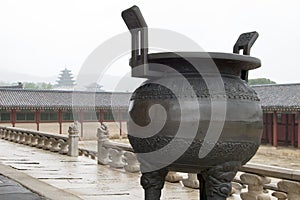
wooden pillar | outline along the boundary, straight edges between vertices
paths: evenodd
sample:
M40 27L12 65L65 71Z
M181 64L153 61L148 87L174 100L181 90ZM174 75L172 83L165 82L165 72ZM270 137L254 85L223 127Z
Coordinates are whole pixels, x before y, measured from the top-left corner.
M12 114L11 118L11 122L13 127L15 127L16 119L16 110L14 109L11 110L11 116Z
M101 125L103 122L103 111L104 110L100 109L99 114L99 121Z
M289 143L289 136L288 138L289 134L289 114L285 114L285 142L287 146Z
M270 145L274 144L273 143L273 115L272 113L268 113L268 128L269 126L268 135L268 140Z
M37 127L37 131L39 131L40 115L40 110L36 110L35 114L36 116L36 121L35 119Z
M291 121L292 119L291 124L291 130L292 128L291 135L291 146L294 146L295 144L295 113L291 114Z
M79 112L79 121L81 125L81 137L83 137L83 113L81 109Z
M277 147L278 140L277 125L278 127L277 122L277 113L275 110L273 113L273 146L276 147Z
M122 136L122 114L120 109L119 108L118 112L119 126L120 136Z
M265 120L263 125L264 127L265 135L266 143L267 143L271 142L269 140L268 125L269 127L268 114L269 113L264 113L265 118L263 119Z
M298 112L298 149L300 149L300 112Z
M59 130L59 134L62 134L62 111L60 108L58 111L58 116Z

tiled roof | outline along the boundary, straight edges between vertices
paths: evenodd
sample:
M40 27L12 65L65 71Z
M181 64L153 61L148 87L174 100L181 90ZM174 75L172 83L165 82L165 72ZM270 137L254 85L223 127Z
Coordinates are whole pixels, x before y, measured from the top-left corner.
M51 90L36 90L14 89L0 89L0 109L34 109L38 108L41 109L70 109L74 108L87 109L97 109L101 108L104 109L112 107L115 108L121 108L127 109L129 104L129 100L131 95L130 93L122 93L100 92L83 92Z
M261 104L264 111L280 111L285 112L296 111L300 111L300 85L299 83L297 84L280 84L260 85L252 86L253 88L257 93L261 101Z
M115 108L128 109L131 93L122 93L100 92L87 92L51 90L34 90L16 89L0 88L0 109L37 109L35 108L44 109L70 109L74 108L87 109L102 109ZM300 111L300 83L298 84L283 84L261 85L254 85L252 87L257 93L261 101L261 104L264 111Z

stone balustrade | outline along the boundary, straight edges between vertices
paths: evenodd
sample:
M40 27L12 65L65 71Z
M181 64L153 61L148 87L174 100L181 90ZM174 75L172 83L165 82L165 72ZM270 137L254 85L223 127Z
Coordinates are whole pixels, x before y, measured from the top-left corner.
M232 184L232 190L231 194L239 199L246 200L276 200L274 199L283 200L300 200L300 171L269 166L250 163L243 166ZM108 137L109 133L105 125L97 130L98 142L98 151L97 153L98 163L102 165L108 165L114 168L123 168L129 172L139 172L139 164L133 151L132 147L128 144L119 143L110 141ZM184 186L195 189L199 189L199 182L196 174L188 173L185 179L180 173L174 172L169 172L166 178L166 181L171 182L177 182L181 181ZM97 152L91 152L94 154Z
M52 152L56 152L62 154L66 154L70 156L78 156L78 128L75 122L74 124L70 125L69 130L69 136L55 134L38 131L19 128L13 127L6 127L0 126L0 138L5 140L38 148L51 151Z
M108 137L109 133L108 129L104 124L97 130L98 144L98 152L94 151L78 148L78 128L76 122L69 127L69 136L46 133L37 131L11 127L4 127L0 126L0 138L13 142L30 146L63 154L67 154L71 156L76 156L81 155L89 157L92 159L97 159L99 164L103 165L107 165L113 168L123 169L128 172L137 173L140 171L140 165L132 148L129 144L121 143L110 141ZM251 163L248 163L241 168L232 185L232 195L237 196L243 200L300 200L300 170L294 170ZM169 172L165 180L173 183L181 181L184 186L196 189L199 189L199 182L196 174L182 174L175 172Z
M115 142L109 140L108 135L109 137L109 132L105 124L102 124L100 128L97 129L98 145L98 151L97 156L98 160L98 164L104 165L108 165L113 168L123 168L125 171L133 173L141 171L140 170L140 166L135 154L134 155L132 147L128 144L119 143Z

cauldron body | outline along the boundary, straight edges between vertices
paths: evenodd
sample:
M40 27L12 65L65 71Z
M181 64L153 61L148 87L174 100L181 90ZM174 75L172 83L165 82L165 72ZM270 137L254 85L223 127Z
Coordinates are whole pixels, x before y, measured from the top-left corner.
M150 78L135 90L131 98L129 111L130 117L128 124L129 140L141 163L141 171L146 170L152 167L159 166L164 166L168 170L195 173L199 173L210 168L224 163L233 161L244 164L254 155L260 144L262 129L262 112L256 92L244 81L240 79L241 70L248 70L256 68L260 66L260 60L253 57L234 54L216 53L189 53L170 53L148 54L149 66L154 68L157 63L165 65L172 69L176 70L178 73L166 70L162 72L164 75L160 77ZM152 123L161 123L154 118L150 119L149 111L152 106L157 104L163 107L167 116L165 124L158 133L151 133L149 137L135 132L136 124L142 127ZM216 141L206 140L207 132L210 125L219 122L218 113L212 118L212 102L223 101L221 105L226 106L225 111L224 125L219 136ZM162 149L172 142L179 148L168 149L159 158L148 161L139 156L145 153L154 152ZM206 77L210 80L221 78L224 89L224 95L217 91L213 91L207 86ZM179 127L183 121L185 126L192 126L198 124L195 134L187 133L180 136L176 135ZM167 158L170 153L179 149L185 149L178 157L171 162ZM212 147L208 154L202 157L198 155L202 146ZM173 85L177 92L175 92L164 86L156 83L163 82ZM180 75L192 86L187 88L181 81ZM195 111L195 99L198 102L200 114ZM178 98L183 99L183 104L179 105ZM196 99L190 96L191 92L195 94ZM211 70L214 66L217 70L215 71ZM199 118L193 116L201 114ZM183 112L188 114L182 116ZM188 148L181 147L188 145Z

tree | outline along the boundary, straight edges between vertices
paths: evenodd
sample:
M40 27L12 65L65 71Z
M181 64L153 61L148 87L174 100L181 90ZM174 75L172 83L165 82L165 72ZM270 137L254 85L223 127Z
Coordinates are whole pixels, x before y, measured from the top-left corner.
M36 83L32 82L27 82L23 83L23 88L26 89L37 89L46 90L53 89L53 85L50 83L40 82Z
M250 84L248 85L255 85L270 84L275 84L277 83L269 79L265 78L257 78L255 79L249 79L248 83Z
M32 82L25 82L23 85L24 89L38 89L38 87L36 83Z

